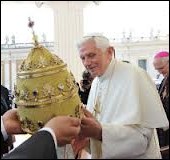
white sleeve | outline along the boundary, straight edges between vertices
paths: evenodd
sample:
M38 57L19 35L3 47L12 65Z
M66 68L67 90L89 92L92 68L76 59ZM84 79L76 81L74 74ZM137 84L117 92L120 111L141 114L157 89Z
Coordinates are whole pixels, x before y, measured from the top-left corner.
M4 126L3 120L1 115L1 132L3 136L4 141L8 139L8 135Z
M45 127L41 129L38 131L43 131L43 130L47 131L52 135L54 142L56 150L57 152L57 140L54 132L51 128Z
M150 140L153 132L153 129L145 128L141 128L137 126L133 125L134 126L129 126L111 125L106 125L102 126L102 158L132 158L137 157L142 154L145 153L149 145Z

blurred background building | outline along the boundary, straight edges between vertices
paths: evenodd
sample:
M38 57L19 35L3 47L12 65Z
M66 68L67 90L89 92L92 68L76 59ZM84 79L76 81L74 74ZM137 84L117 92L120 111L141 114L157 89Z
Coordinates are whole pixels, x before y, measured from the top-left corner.
M79 82L84 68L78 55L78 52L76 46L77 41L85 34L92 32L100 32L107 36L110 40L116 51L116 58L120 60L125 60L130 62L145 69L156 83L159 83L161 77L159 77L152 64L154 54L161 50L165 50L169 51L169 1L119 1L69 1L1 1L1 84L7 87L12 93L14 85L16 82L16 75L20 64L27 56L33 46L32 41L32 34L30 30L27 26L29 16L35 23L35 32L38 36L38 41L46 47L52 52L56 54L61 58L62 58L74 75L77 82ZM17 135L14 147L16 147L31 135Z
M122 2L82 1L36 1L12 1L14 2L6 1L1 1L1 79L1 83L12 91L16 80L16 74L19 66L22 61L28 54L32 46L32 36L31 32L27 26L28 17L32 17L32 19L35 23L35 31L38 36L38 40L52 52L56 54L65 61L78 82L81 78L81 75L84 69L79 58L76 46L77 41L85 34L91 32L101 32L109 38L116 51L116 57L121 60L127 60L134 64L139 66L146 70L154 81L156 79L157 73L154 69L152 63L154 54L161 50L165 50L169 51L169 6L168 1L158 2L138 2ZM159 11L158 15L150 14L153 12L155 13ZM116 14L112 12L110 10L115 10ZM139 26L143 29L138 30ZM20 14L15 13L19 11ZM147 14L143 15L145 11Z

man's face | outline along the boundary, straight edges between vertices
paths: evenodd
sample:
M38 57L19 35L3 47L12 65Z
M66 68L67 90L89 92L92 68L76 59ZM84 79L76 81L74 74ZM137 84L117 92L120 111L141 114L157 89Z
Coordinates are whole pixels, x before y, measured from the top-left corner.
M165 76L169 74L169 61L164 61L160 59L154 59L153 65L154 65L155 70L156 70L165 77Z
M103 53L102 49L96 48L95 42L91 41L89 42L87 42L81 46L79 50L79 54L83 64L88 71L90 72L93 77L100 76L104 73L107 67L110 62L112 55L112 53L111 48L106 49L105 53L104 51Z

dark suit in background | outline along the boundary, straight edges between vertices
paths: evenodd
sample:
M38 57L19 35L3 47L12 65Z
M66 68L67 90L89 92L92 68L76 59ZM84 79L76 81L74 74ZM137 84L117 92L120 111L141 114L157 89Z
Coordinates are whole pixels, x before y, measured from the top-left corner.
M90 88L85 90L81 90L79 87L78 93L80 97L81 101L83 104L87 104L89 94L90 90Z
M159 94L164 108L168 119L169 121L169 76L168 76L164 78L161 83L159 89ZM161 149L162 158L165 159L169 159L169 129L165 131L162 129L157 129L158 136ZM166 148L168 149L163 149Z
M83 104L87 104L89 94L91 87L92 82L94 78L90 73L91 72L89 72L86 70L85 70L82 75L82 79L83 78L80 82L80 86L78 85L79 86L79 90L78 93L80 97L81 101Z
M11 105L12 103L10 99L9 98L9 90L5 87L2 85L1 86L1 115L3 115L7 110L11 109Z
M31 137L27 140L12 151L3 157L2 159L57 159L57 156L54 141L51 134L47 131L40 131L36 133Z
M11 109L11 102L9 98L9 93L8 89L1 85L1 116L7 111L10 109ZM2 156L2 155L9 152L9 150L13 148L13 143L12 145L13 141L13 137L11 136L10 135L6 141L4 141L2 134L1 132L1 158Z

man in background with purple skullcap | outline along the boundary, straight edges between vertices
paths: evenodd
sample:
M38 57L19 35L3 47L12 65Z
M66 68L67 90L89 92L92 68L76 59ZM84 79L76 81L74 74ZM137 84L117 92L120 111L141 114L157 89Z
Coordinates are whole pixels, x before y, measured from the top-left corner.
M169 119L169 52L165 51L160 51L162 52L158 52L154 57L153 65L154 65L155 70L156 70L161 74L165 77L164 78L161 83L158 89L161 100L163 104L163 106L167 115L168 121ZM161 149L162 157L164 159L169 159L169 129L165 131L162 129L157 129L159 140L160 145Z

